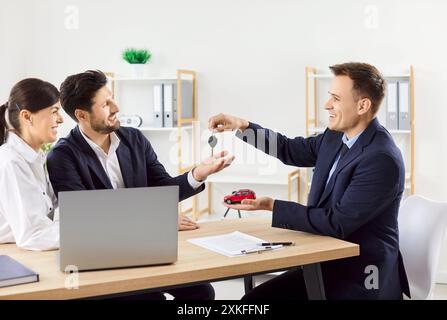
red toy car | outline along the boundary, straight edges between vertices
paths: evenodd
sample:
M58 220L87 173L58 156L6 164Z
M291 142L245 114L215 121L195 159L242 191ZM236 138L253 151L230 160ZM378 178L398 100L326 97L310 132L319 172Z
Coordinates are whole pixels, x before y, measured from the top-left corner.
M256 199L256 195L255 192L249 189L241 189L237 191L233 191L231 195L228 195L224 197L224 201L228 204L241 203L242 200L247 199Z

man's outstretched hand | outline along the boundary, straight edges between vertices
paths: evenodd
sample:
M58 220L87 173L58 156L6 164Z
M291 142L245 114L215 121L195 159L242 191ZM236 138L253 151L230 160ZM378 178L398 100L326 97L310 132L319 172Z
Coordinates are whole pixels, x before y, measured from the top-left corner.
M194 178L198 181L202 181L206 179L210 175L218 172L229 166L235 158L235 156L229 156L227 151L223 151L206 159L202 162L196 167L194 168L192 173Z
M262 210L273 211L274 199L273 199L269 197L259 197L261 198L253 199L246 199L242 200L241 204L228 204L224 202L223 205L229 208L237 210L253 211L258 210Z

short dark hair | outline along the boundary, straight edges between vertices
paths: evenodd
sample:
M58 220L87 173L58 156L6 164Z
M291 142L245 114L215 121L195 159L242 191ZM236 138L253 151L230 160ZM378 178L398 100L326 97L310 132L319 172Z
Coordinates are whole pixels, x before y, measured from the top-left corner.
M0 145L6 142L8 129L14 129L17 133L21 133L19 118L20 111L25 109L32 113L36 113L41 110L54 105L59 101L59 92L53 84L36 78L28 78L20 81L12 88L7 102L0 106ZM13 128L8 128L9 124ZM6 114L8 115L8 119L6 119Z
M335 76L348 76L353 82L353 89L358 96L370 98L371 102L371 109L374 116L378 111L385 94L386 88L386 84L385 80L377 68L367 63L349 62L350 63L337 64L329 67Z
M61 97L61 105L64 110L74 121L79 122L75 115L75 109L81 109L90 112L93 105L93 99L97 91L107 84L107 78L105 74L98 70L88 70L88 71L67 77L61 85L60 89Z

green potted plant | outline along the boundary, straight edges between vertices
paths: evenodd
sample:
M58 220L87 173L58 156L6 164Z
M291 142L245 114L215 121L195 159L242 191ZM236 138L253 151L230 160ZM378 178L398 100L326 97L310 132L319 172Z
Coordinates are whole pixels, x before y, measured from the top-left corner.
M145 66L150 60L152 56L151 52L146 49L126 48L122 54L122 58L132 66L133 72L135 77L145 77Z
M40 149L46 154L48 154L51 150L53 146L51 143L46 143L42 145Z
M45 154L45 158L46 157L53 147L53 144L51 143L46 143L42 145L41 144L40 150ZM45 160L45 165L45 169L47 165Z

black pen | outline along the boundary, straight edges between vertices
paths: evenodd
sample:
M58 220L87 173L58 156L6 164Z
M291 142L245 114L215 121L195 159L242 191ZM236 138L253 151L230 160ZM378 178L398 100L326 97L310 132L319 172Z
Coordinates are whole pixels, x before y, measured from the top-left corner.
M273 246L277 245L290 246L296 244L293 242L265 242L263 243L259 243L256 245L263 246Z

